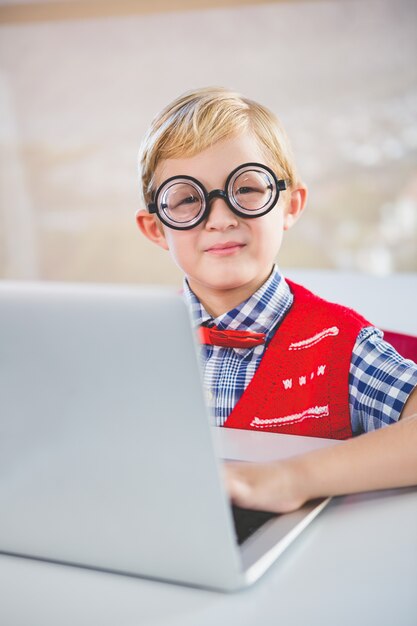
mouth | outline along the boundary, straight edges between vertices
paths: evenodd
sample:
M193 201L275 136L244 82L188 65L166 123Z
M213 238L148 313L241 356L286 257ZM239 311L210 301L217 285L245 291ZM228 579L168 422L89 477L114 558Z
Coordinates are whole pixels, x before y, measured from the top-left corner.
M244 248L246 244L238 242L231 241L228 242L216 244L206 249L205 252L218 256L223 256L232 255L238 252Z

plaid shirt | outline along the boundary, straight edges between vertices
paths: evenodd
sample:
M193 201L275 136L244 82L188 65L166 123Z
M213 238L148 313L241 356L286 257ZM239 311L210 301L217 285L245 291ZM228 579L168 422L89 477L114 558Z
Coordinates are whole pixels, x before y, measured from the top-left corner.
M289 310L293 297L288 285L275 267L270 277L251 297L234 309L214 319L206 311L185 280L184 285L184 295L196 327L204 323L214 324L221 329L247 330L266 334L266 344L250 348L229 348L207 345L201 346L204 383L208 405L216 425L222 426L247 387L256 371L268 343L271 339L278 324ZM399 355L391 345L384 341L382 331L373 327L366 327L360 331L353 349L349 377L349 402L352 430L354 434L371 431L397 421L405 403L417 382L417 365Z

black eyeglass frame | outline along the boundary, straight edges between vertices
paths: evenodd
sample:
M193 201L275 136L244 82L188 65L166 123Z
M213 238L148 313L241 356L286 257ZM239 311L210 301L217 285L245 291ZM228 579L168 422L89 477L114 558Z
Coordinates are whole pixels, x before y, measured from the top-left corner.
M286 179L278 179L272 169L265 165L255 162L249 162L241 165L236 168L228 175L224 189L215 189L208 192L203 184L194 177L186 175L178 175L169 178L160 185L155 193L153 202L148 204L148 211L152 214L157 214L162 223L168 227L175 230L190 230L198 225L207 218L210 211L210 204L213 199L217 197L223 198L232 212L240 217L251 219L263 216L272 210L278 201L280 192L286 190L288 182ZM231 201L233 194L229 194L229 189L232 182L235 178L246 170L254 169L255 168L266 172L271 176L275 186L275 196L272 201L265 210L252 215L246 211L242 211L238 206ZM159 208L159 197L169 184L175 181L181 181L192 182L198 191L201 191L202 208L197 216L190 223L184 222L182 226L177 226L167 219Z

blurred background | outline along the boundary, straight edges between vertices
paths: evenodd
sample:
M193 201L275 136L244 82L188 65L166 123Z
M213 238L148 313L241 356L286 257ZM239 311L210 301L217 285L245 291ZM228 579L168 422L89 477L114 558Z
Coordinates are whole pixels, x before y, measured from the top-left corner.
M309 206L303 218L287 236L278 261L283 268L334 268L380 274L417 271L417 2L413 0L256 1L140 0L40 1L0 0L0 278L80 281L180 283L180 274L164 252L143 239L135 225L135 210L141 208L137 168L137 150L143 134L156 112L185 90L206 85L221 85L235 89L269 107L280 117L290 137L302 176L310 189Z

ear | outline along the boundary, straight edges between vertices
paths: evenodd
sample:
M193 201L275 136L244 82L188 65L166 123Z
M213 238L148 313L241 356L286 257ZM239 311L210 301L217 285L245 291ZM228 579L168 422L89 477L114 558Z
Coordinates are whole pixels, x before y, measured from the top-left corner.
M162 225L155 215L151 214L145 210L139 210L136 214L136 221L139 228L144 235L151 241L166 250L169 249L164 233L163 227Z
M301 215L305 207L307 202L308 190L306 186L299 182L294 188L290 188L290 198L285 210L284 223L284 230L288 230L294 225Z

